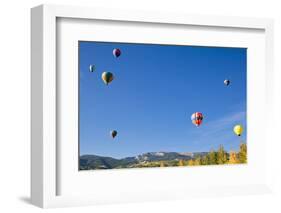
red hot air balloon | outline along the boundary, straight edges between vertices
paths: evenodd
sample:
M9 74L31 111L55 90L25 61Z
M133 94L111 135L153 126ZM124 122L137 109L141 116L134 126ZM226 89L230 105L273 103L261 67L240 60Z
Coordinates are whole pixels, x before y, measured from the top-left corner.
M116 56L116 58L120 56L121 54L121 50L117 48L116 48L114 49L113 50L113 54L115 58Z
M197 127L201 125L203 118L203 114L199 112L196 112L192 114L191 119L193 124L197 126Z

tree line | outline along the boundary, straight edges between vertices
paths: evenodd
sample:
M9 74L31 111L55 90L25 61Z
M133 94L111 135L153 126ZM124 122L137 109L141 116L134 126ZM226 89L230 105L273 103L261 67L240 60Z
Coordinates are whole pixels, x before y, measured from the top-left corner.
M236 151L231 151L227 153L222 145L220 145L219 149L216 151L212 150L206 155L202 157L198 157L194 159L188 160L179 160L178 162L178 166L186 166L207 165L211 165L232 164L242 164L247 163L247 146L245 143L241 143L239 149L239 151L235 152ZM161 166L166 166L163 164L161 164Z

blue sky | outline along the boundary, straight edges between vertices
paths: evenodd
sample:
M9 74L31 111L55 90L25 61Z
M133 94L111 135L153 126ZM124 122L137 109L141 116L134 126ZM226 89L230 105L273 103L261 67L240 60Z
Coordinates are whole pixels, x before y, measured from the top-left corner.
M79 42L79 95L80 155L91 154L119 158L141 154L147 152L169 151L182 152L210 151L210 149L217 149L221 143L227 150L238 150L240 142L246 142L246 64L247 50L243 48L226 48L164 45L87 42ZM202 112L204 116L203 124L198 128L192 124L190 117L193 112ZM115 79L107 87L103 82L100 75L105 71L113 72ZM242 124L245 130L241 137L237 137L232 131L235 124ZM123 52L119 58L114 58L112 52L113 48L119 48ZM113 128L119 132L115 139L110 138L110 132ZM89 64L93 64L97 67L94 73L89 72ZM230 79L231 83L227 88L222 82L226 79Z

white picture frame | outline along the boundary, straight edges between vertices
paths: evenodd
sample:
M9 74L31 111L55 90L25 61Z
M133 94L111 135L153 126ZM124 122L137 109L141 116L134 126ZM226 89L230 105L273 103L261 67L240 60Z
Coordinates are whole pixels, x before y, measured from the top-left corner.
M271 185L270 156L270 140L273 136L273 130L267 127L266 134L261 137L257 134L261 128L261 118L256 118L255 123L252 114L262 117L262 112L273 113L273 55L273 21L269 19L206 16L200 15L172 14L164 14L148 12L101 9L66 6L42 5L31 9L31 28L32 84L32 99L31 136L32 140L31 147L31 197L32 203L43 208L54 207L98 204L102 203L135 202L147 200L159 200L206 196L261 193L270 192ZM118 193L113 192L96 187L96 194L87 193L87 187L81 185L82 190L74 186L77 179L65 169L64 164L66 158L61 157L60 149L69 150L70 159L77 159L76 156L72 156L71 147L66 147L57 143L59 139L58 124L59 116L58 112L60 97L57 92L61 82L57 77L59 48L58 36L66 36L61 29L61 20L78 20L90 22L95 20L120 23L117 27L123 23L150 24L157 26L164 26L168 29L179 26L183 27L187 26L192 27L195 32L198 27L214 30L219 29L230 34L235 31L261 32L262 36L257 36L257 40L250 38L254 43L248 45L260 45L260 52L255 56L262 59L257 64L250 62L252 67L261 70L254 80L254 73L248 75L250 82L248 90L250 95L255 93L255 89L261 93L263 97L247 99L250 109L248 117L252 120L249 129L257 129L257 133L252 132L250 136L259 140L259 146L251 146L256 148L251 148L257 152L267 150L264 157L267 159L263 165L253 169L255 174L260 174L262 178L257 178L251 182L250 178L237 177L238 181L231 185L225 182L201 186L193 182L194 187L187 185L181 188L177 185L167 184L165 180L174 180L175 182L186 174L186 170L181 168L159 170L147 169L130 172L129 170L119 171L108 171L94 177L85 173L80 181L88 183L89 179L103 181L103 179L109 180L116 174L122 177L124 183L129 183L130 177L138 180L145 179L149 176L156 178L165 177L161 183L147 192L144 185L135 186L130 184L115 189ZM193 169L195 181L201 175L210 174L214 171L223 173L219 167L209 167L203 169L197 168ZM238 167L228 168L228 173L225 177L243 172L250 172L251 163L249 167ZM203 45L223 45L224 38L219 38L217 42L211 43L207 41ZM152 41L163 43L171 43L172 41L161 40L158 33ZM68 187L74 187L61 194L61 187L64 183ZM225 43L231 46L245 45L242 38L240 43ZM69 39L79 39L76 34L70 34ZM63 170L63 177L69 174L68 181L60 176ZM230 39L240 38L235 32ZM253 107L254 103L260 103L258 107ZM75 94L75 84L72 88ZM192 44L197 44L195 39ZM257 157L252 162L258 161ZM262 68L256 68L259 64ZM72 190L79 193L71 193ZM82 27L79 32L83 33ZM151 38L147 37L147 42ZM71 57L76 55L67 55Z

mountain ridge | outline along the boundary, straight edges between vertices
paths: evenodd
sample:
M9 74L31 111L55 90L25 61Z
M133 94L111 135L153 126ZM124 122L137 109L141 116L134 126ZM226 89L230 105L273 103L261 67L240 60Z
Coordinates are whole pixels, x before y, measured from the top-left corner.
M111 157L97 155L93 155L89 154L80 156L80 170L101 169L125 168L130 168L139 167L144 165L147 163L160 162L167 161L172 162L182 160L190 160L200 156L204 156L208 154L208 152L148 152L139 155L128 157L121 158L119 159Z

